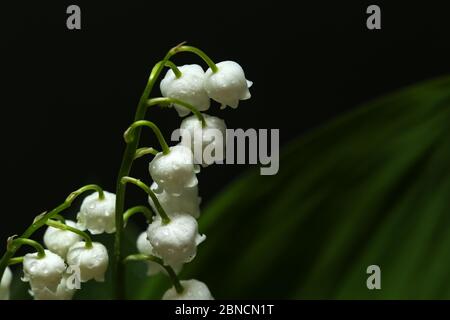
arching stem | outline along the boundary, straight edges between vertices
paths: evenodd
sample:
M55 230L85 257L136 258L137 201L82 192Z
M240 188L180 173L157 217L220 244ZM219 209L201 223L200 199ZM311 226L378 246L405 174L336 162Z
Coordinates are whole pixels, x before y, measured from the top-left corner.
M26 245L31 246L36 249L37 253L37 257L40 259L45 257L45 250L43 246L36 241L30 239L22 238L17 238L13 240L8 244L8 249L13 248L14 250L18 250L22 245Z
M136 138L136 128L143 127L143 126L151 128L154 133L156 136L162 148L163 155L164 154L168 154L170 151L169 147L160 130L157 125L150 121L146 120L138 120L140 121L136 121L125 131L124 136L124 138L127 143L128 144L133 142Z
M170 67L174 73L176 77L176 78L180 78L182 76L182 72L179 69L173 62L169 61L168 60L165 64L165 66Z
M134 254L126 257L123 262L125 263L135 261L152 261L162 266L167 272L171 281L174 286L177 293L180 294L184 291L184 289L180 282L178 277L171 266L165 265L162 259L158 257L152 255L138 254Z
M159 151L151 147L144 147L136 150L135 154L134 159L135 160L139 158L148 154L151 154L155 156L159 153Z
M151 222L153 218L153 213L148 207L144 206L136 206L127 210L124 214L123 221L124 221L124 225L125 227L130 217L138 213L142 213L146 218L147 222Z
M79 235L80 236L85 240L85 247L88 248L92 248L92 240L90 236L86 233L76 228L67 225L58 221L52 220L48 220L46 223L47 225L58 229L67 231L72 232Z
M205 61L207 65L211 68L212 72L215 73L218 71L218 68L211 58L204 52L201 50L195 47L182 45L177 47L173 49L175 53L182 52L190 52L195 54Z
M148 99L147 104L148 107L156 105L170 106L168 105L175 104L180 105L186 108L191 111L197 117L200 122L201 120L202 127L206 127L206 123L204 117L198 109L194 106L188 103L181 100L175 98L164 97L160 97L156 98Z
M151 198L158 212L158 213L162 219L162 223L164 224L168 224L170 222L170 218L162 207L158 199L154 193L150 188L150 187L138 179L126 176L121 178L121 183L123 184L130 183L135 185L139 187L147 193Z

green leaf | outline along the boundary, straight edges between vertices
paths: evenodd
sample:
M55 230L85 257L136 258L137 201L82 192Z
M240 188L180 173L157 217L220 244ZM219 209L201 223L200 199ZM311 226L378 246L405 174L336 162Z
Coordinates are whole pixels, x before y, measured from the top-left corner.
M182 273L181 278L196 278L207 283L216 298L305 298L340 299L359 298L363 299L392 298L450 298L450 78L443 78L411 87L368 104L347 115L339 118L290 144L282 153L279 173L274 176L261 176L256 168L238 179L209 204L200 220L200 230L207 235L207 240L199 248L197 257ZM162 276L136 289L132 298L159 298L168 285ZM368 290L366 286L366 267L374 264L381 267L381 290Z

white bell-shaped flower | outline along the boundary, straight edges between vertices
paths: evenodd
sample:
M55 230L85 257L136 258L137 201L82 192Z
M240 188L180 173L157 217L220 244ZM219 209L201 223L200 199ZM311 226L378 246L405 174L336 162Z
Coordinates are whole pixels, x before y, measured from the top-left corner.
M193 155L190 149L181 145L170 147L170 152L165 155L161 152L157 154L149 164L149 171L152 178L157 184L157 185L170 194L175 195L180 195L185 188L190 188L195 187L198 183L196 174L199 170L198 166L194 165Z
M231 61L222 61L224 62L217 63L218 71L214 73L209 68L206 72L206 76L204 84L204 87L209 97L222 104L222 108L225 108L227 105L233 108L237 108L238 106L239 100L248 100L251 96L249 89L253 83L250 81L246 80L244 72L242 68L238 63Z
M67 263L71 266L73 270L79 270L80 282L86 282L92 279L100 282L104 282L104 276L108 266L109 259L107 250L103 244L94 241L91 248L86 247L84 240L72 245L67 254Z
M195 163L200 164L205 167L215 162L222 162L225 156L226 134L226 125L223 119L213 116L203 114L206 123L206 127L202 127L202 123L195 115L185 118L180 125L180 131L182 139L181 144L191 149L194 155Z
M189 280L184 280L180 281L180 283L184 289L181 293L177 292L174 287L167 290L163 295L162 300L214 300L214 299L205 283L194 279Z
M57 254L64 259L65 259L68 250L72 245L81 240L81 237L77 234L73 232L56 228L49 226L46 231L43 238L44 243L49 250ZM77 224L74 222L66 219L65 224L71 227L77 228Z
M10 287L12 280L12 273L9 267L6 267L0 282L0 300L9 300L10 296Z
M75 288L69 288L67 285L67 276L64 276L58 286L56 291L52 291L47 288L39 288L41 289L35 288L29 291L30 295L32 295L35 300L71 300L76 290Z
M99 199L99 194L96 192L86 197L83 201L79 212L77 216L78 226L81 230L89 230L92 234L111 233L115 232L115 204L116 196L115 194L104 191L104 199Z
M194 64L189 65L184 65L178 68L182 74L178 79L172 70L173 69L169 69L160 84L160 89L163 96L166 97L179 99L192 105L200 111L205 111L209 109L210 105L210 99L204 88L203 84L205 79L205 73L201 66ZM175 107L180 117L187 116L190 112L190 110L180 105L174 104Z
M45 256L41 258L38 257L38 253L30 253L25 255L23 261L23 269L24 275L22 279L25 282L29 282L32 289L40 289L47 288L52 291L55 291L60 283L66 268L64 261L60 256L48 250L45 250Z
M175 265L192 261L195 258L197 250L197 246L206 239L206 236L199 234L197 221L191 215L180 213L171 215L171 221L167 224L163 224L162 220L158 215L149 226L147 230L147 237L153 248L153 252L158 256L163 259L164 263L171 265Z
M200 214L200 206L201 199L198 195L198 185L190 188L185 188L180 195L176 196L168 193L161 188L154 182L150 188L155 194L160 204L166 213L169 217L176 213L181 212L186 213L191 215L195 218L199 218ZM154 212L158 212L151 197L149 197L148 200L150 205L154 211Z
M137 240L137 248L139 252L143 254L157 256L154 252L151 243L148 241L147 236L147 232L142 232L139 236ZM147 275L150 276L158 274L159 272L166 273L166 270L159 264L155 262L151 261L146 261L148 267L147 271ZM177 264L175 265L171 265L176 274L180 272L182 268L182 264Z

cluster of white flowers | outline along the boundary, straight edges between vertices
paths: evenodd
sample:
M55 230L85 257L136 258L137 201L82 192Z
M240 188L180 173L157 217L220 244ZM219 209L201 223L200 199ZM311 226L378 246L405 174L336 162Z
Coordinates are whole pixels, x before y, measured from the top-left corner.
M107 250L104 245L98 242L93 242L89 246L80 235L69 230L49 226L44 235L44 243L47 249L43 258L36 253L26 254L23 259L23 281L30 283L30 294L37 300L68 300L72 298L76 290L80 288L80 283L88 281L92 279L102 282L108 266L109 259ZM100 198L97 192L86 197L82 203L77 222L66 220L64 225L81 231L87 229L93 234L98 234L104 232L114 232L115 195L104 191L104 197Z
M166 223L158 214L149 225L146 232L141 234L137 241L137 247L140 253L155 256L161 258L165 265L171 266L177 274L181 269L183 264L191 262L195 257L197 252L197 246L205 240L206 236L199 233L196 219L200 217L197 174L200 170L198 165L206 166L212 163L197 155L203 155L206 148L211 148L222 153L214 158L223 158L225 151L225 145L224 141L226 128L225 122L218 117L202 114L205 124L195 115L191 115L182 121L180 128L189 134L183 134L181 143L170 148L168 153L158 153L149 164L149 171L153 181L151 188L164 211L170 217L170 222ZM204 72L200 65L185 65L178 68L181 74L178 78L173 70L169 70L160 84L161 92L165 97L179 99L194 106L200 111L209 110L211 98L222 104L223 108L227 106L237 108L239 100L250 99L250 93L248 89L252 83L246 80L243 70L237 62L225 61L217 64L215 73L210 69ZM173 287L164 294L163 299L195 299L208 300L213 298L207 286L203 282L194 279L186 281L180 281L184 291L179 292ZM165 269L154 262L148 261L148 275L153 275ZM187 116L191 111L181 105L174 104L179 116ZM157 207L149 196L149 203L157 213ZM221 135L215 135L218 130Z
M162 152L156 154L149 165L149 172L153 182L150 188L148 202L156 214L152 219L145 232L141 233L137 240L137 249L147 260L149 276L162 272L172 277L174 284L162 297L166 300L196 299L209 300L213 298L208 288L204 283L194 279L179 281L176 275L180 272L184 264L191 262L197 255L197 246L205 240L206 236L199 233L197 220L200 216L200 201L197 174L200 170L200 165L206 167L213 162L198 156L200 150L201 156L207 148L215 150L215 159L223 159L225 152L225 139L226 126L224 121L218 117L202 114L203 121L199 119L200 115L196 113L182 120L180 128L189 134L183 135L180 143ZM94 193L84 198L77 216L77 221L46 221L48 227L43 238L46 249L35 243L39 252L26 254L23 258L23 281L30 283L30 293L36 300L67 300L72 298L76 290L80 288L80 284L90 280L103 281L109 262L108 252L104 245L98 242L92 242L86 230L93 235L116 232L116 194L104 191ZM229 106L236 109L240 100L249 99L251 82L247 80L240 65L232 61L225 61L217 64L214 70L209 69L205 72L200 65L186 65L179 67L177 73L170 69L160 84L161 93L168 98L176 99L193 106L198 110L203 112L210 108L210 98L222 104L222 108ZM6 268L1 280L0 299L8 299L10 285L12 277L10 269ZM180 116L187 116L192 111L184 105L173 105Z
M182 74L178 79L173 71L169 70L160 84L160 89L163 96L178 99L186 102L194 106L200 111L207 111L210 106L210 98L220 103L222 108L229 106L233 108L237 108L240 100L248 100L251 96L249 89L253 83L246 79L242 67L237 63L233 61L224 61L216 64L217 70L215 73L210 67L205 73L201 66L195 64L178 67ZM174 105L180 116L188 115L190 111L180 105Z

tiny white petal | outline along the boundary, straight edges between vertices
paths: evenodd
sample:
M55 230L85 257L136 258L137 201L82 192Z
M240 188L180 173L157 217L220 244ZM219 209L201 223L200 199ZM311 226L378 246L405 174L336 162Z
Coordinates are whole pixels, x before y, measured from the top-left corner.
M154 252L151 243L148 241L147 236L147 232L142 232L139 236L137 240L137 247L139 252L143 254L157 256ZM155 262L151 261L147 261L147 275L150 276L157 274L161 272L166 274L167 273L165 269L159 264ZM182 264L177 264L171 266L175 272L175 273L179 273L180 272L182 268Z
M202 240L198 232L198 225L196 220L191 215L181 213L171 215L171 221L167 224L163 224L160 217L155 218L153 222L149 226L147 230L147 237L153 248L153 252L158 256L162 258L164 262L170 265L175 265L192 261L196 255L198 243Z
M180 282L184 289L182 293L177 293L174 287L171 288L164 293L162 300L214 300L213 296L212 296L210 291L206 284L200 281L193 279L189 280L184 280L180 281Z
M116 196L115 194L104 191L105 199L99 199L99 194L96 192L86 197L83 201L79 212L77 216L77 226L82 230L88 229L92 234L111 233L115 232L115 204Z
M9 267L6 267L0 282L0 300L9 300L10 292L10 287L12 280L12 273Z
M100 282L104 282L104 276L108 266L109 260L107 250L103 244L94 241L91 248L87 248L84 241L80 241L72 246L67 253L67 263L75 269L79 268L80 274L80 281L85 282L94 279Z
M29 281L32 288L42 289L43 288L47 288L52 291L55 291L61 280L66 269L66 266L63 259L58 255L48 250L45 250L45 257L39 258L37 253L29 253L24 256L23 267L24 277L21 279L26 282Z
M200 214L200 199L198 196L198 185L191 188L185 188L179 196L172 195L158 187L158 185L154 182L150 188L155 194L162 207L167 215L171 216L176 213L183 212L191 215L195 218L199 218ZM148 199L149 203L152 208L156 213L158 212L150 196Z
M202 123L195 115L185 118L180 125L182 139L181 144L191 149L194 155L195 163L198 163L205 167L211 164L215 161L221 162L225 156L226 134L226 125L223 119L213 116L203 114L206 123L206 127L202 127Z
M64 259L65 259L68 250L72 245L81 240L81 237L77 234L70 231L60 229L49 226L46 231L43 239L46 246L49 250L57 254ZM77 228L77 224L75 222L68 220L64 221L68 226L72 227Z
M237 108L239 101L249 99L251 95L248 89L253 83L250 81L246 80L244 72L242 68L238 63L231 61L222 61L224 62L217 63L218 71L214 73L209 69L205 72L206 77L204 83L204 87L209 96L209 97L222 104L222 108L226 107L227 105L233 108Z
M196 186L198 182L195 171L193 154L189 148L181 145L170 147L170 152L165 155L161 152L157 154L149 164L149 171L152 178L157 184L157 185L170 194L175 195L180 195L184 189Z
M201 66L194 64L190 65L185 65L178 67L182 74L180 78L177 78L171 68L169 69L160 84L160 89L163 96L178 99L188 103L192 105L200 111L205 111L209 109L210 105L210 100L204 88L203 84L205 77L205 73ZM187 116L190 112L190 110L180 105L175 104L175 107L180 117Z
M47 288L31 288L30 293L35 300L71 300L76 290L77 289L69 289L67 286L67 276L64 276L58 286L56 291L52 291Z

